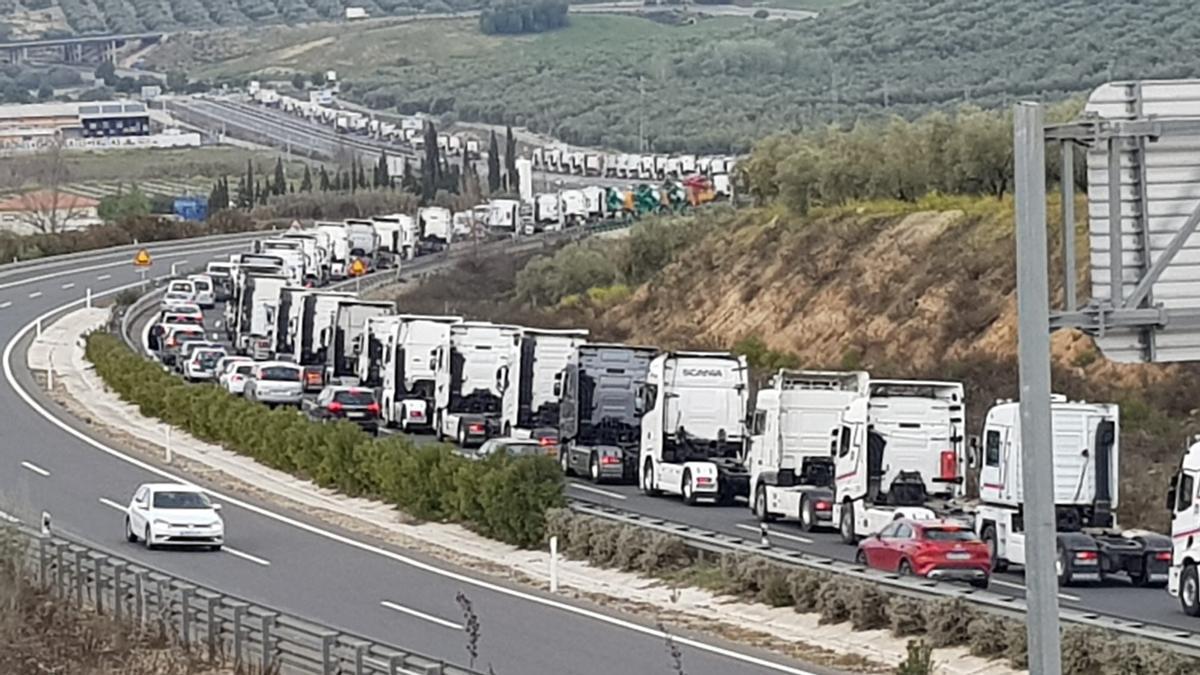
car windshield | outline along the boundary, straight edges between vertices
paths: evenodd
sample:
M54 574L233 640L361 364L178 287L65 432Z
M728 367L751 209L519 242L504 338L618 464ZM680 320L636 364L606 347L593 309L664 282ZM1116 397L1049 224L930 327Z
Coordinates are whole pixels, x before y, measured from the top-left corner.
M154 492L153 503L154 508L169 509L211 509L211 504L205 495L199 492L185 491Z
M280 366L266 367L262 368L257 379L268 381L297 382L300 380L300 372L298 369Z
M346 405L368 405L374 402L374 396L373 392L366 390L350 390L346 391L336 391L333 397L333 401Z
M203 350L198 352L197 359L200 364L209 368L214 367L217 361L225 355L223 351L213 350Z
M494 454L500 452L505 453L511 456L520 456L527 455L540 454L544 451L539 444L535 443L519 441L505 441L507 442L493 444L485 454Z
M924 539L932 541L973 541L977 539L975 535L971 530L960 528L926 528L924 531Z
M194 283L197 290L202 291L207 291L211 290L211 285L206 281L201 281L197 280Z

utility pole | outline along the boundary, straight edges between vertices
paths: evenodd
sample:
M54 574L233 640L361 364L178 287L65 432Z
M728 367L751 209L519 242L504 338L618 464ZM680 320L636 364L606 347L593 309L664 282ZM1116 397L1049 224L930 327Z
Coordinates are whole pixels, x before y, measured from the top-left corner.
M644 127L645 118L644 95L644 77L639 74L639 108L638 145L640 153L646 153Z
M1025 569L1029 671L1038 675L1061 675L1056 563L1056 520L1055 516L1052 439L1048 267L1046 221L1044 112L1037 102L1019 102L1014 109L1014 147L1019 365L1019 411L1021 422L1021 452L1026 542L1026 562Z

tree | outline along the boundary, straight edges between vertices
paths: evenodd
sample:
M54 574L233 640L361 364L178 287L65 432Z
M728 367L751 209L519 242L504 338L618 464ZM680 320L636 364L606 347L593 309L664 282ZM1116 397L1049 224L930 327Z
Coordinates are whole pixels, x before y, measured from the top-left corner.
M320 190L323 192L329 192L332 188L330 177L325 166L321 164L320 171Z
M256 198L261 194L256 189L252 160L247 160L247 170L245 180L245 190L247 197L245 208L252 209L256 206Z
M188 76L182 71L175 70L167 72L166 85L167 89L174 92L184 93L187 89L189 84Z
M87 202L65 190L70 180L69 162L66 157L62 137L55 137L54 141L43 151L24 163L22 173L26 182L38 185L39 189L21 194L20 200L22 211L18 218L22 223L41 233L50 234L63 231L79 224L86 214Z
M227 179L223 177L215 182L210 192L208 200L208 212L211 214L229 207L229 199Z
M310 169L306 164L299 191L311 193L313 189L312 177ZM327 187L327 178L326 176L324 187Z
M358 161L357 180L358 189L367 189L369 185L366 179L365 173L365 169L361 160Z
M294 89L299 90L304 90L307 85L308 79L305 74L297 72L291 77L291 83Z
M39 87L37 93L37 98L44 101L53 97L55 93L53 88L48 82L43 82Z
M390 174L386 150L381 150L380 156L375 171L375 177L374 186L377 188L387 188L392 186L392 180Z
M113 86L118 82L118 78L116 72L115 64L109 61L104 61L98 65L94 71L95 78L102 81L108 86Z
M494 129L490 135L487 164L488 170L488 177L487 177L489 193L495 193L499 191L501 183L501 161L497 138Z
M440 164L439 151L437 143L437 132L432 122L426 122L424 140L425 159L422 168L422 181L421 196L424 203L430 202L436 194L440 181Z
M97 210L100 218L107 222L120 222L136 217L149 215L151 211L150 201L144 193L134 184L128 192L120 192L102 199Z
M340 183L342 192L352 191L352 185L351 176L349 172L342 173L340 170L339 173L341 178Z
M516 165L517 155L517 146L511 125L506 128L505 150L506 156L506 164L507 186L509 190L515 190L519 182Z
M286 194L287 186L283 163L281 157L277 157L277 163L275 167L274 181L273 184L273 194L278 195L282 195Z

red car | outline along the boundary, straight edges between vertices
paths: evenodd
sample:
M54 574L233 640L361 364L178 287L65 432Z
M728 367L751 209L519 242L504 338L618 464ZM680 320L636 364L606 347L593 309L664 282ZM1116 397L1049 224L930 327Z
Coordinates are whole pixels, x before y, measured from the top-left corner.
M968 581L975 587L987 588L991 569L990 554L987 545L970 529L958 523L943 521L917 521L901 519L889 524L876 535L866 538L860 543L856 558L858 564L887 571L936 579Z

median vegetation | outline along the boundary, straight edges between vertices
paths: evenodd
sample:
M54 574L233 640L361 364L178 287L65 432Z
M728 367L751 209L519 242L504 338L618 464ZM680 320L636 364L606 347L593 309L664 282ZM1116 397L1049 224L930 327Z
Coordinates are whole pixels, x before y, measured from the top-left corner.
M214 385L189 383L136 354L110 333L93 333L87 338L86 355L103 381L127 402L137 405L143 415L161 420L194 436L275 468L351 495L379 499L421 519L461 523L488 537L522 547L542 545L546 510L563 505L561 472L552 458L495 456L479 462L467 460L441 444L416 445L401 435L375 439L351 423L315 424L291 408L271 409L229 394Z
M661 578L674 586L699 586L714 592L776 607L792 607L797 613L818 614L822 624L849 623L854 630L886 629L895 637L916 638L929 647L967 647L973 656L1005 660L1014 668L1027 668L1026 627L1019 614L988 613L960 599L935 599L892 591L884 587L813 568L782 564L760 555L727 553L715 556L690 546L680 537L577 513L563 508L550 511L546 535L559 537L558 548L568 556L601 567L615 568ZM1183 675L1194 672L1194 660L1147 641L1120 638L1104 631L1066 625L1063 641L1063 670L1069 675L1094 675L1098 673L1153 673L1157 675Z

